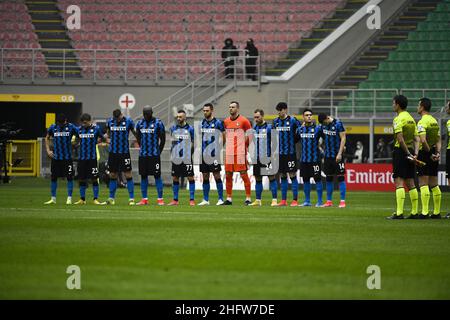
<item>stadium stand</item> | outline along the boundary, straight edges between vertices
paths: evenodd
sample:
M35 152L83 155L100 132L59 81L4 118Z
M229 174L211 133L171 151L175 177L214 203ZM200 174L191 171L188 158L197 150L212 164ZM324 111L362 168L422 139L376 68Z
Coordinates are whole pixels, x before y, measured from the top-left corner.
M276 66L267 68L265 71L265 75L274 76L279 76L288 69L311 50L324 39L335 30L344 22L358 10L367 3L367 0L349 0L345 2L345 6L339 7L335 10L332 16L321 20L320 23L311 30L308 35L301 40L300 45L294 48L289 48L286 56L278 60Z
M200 74L208 70L208 64L203 63L212 59L211 50L221 50L225 38L231 37L242 50L247 38L253 38L261 54L262 65L267 68L273 66L279 58L285 56L289 48L297 47L303 37L307 36L320 24L322 19L330 18L337 8L344 6L345 0L322 0L313 2L305 0L295 1L286 0L281 2L272 0L240 2L235 0L219 1L199 0L194 2L186 0L179 0L170 3L160 0L118 0L96 1L80 0L76 2L82 13L82 28L78 30L66 30L63 22L69 15L65 9L74 2L67 0L58 0L38 1L30 0L19 4L26 21L30 21L30 17L25 13L27 4L41 48L66 48L66 60L64 64L66 76L75 76L81 74L88 79L94 70L93 61L99 62L95 67L99 78L118 78L124 66L124 60L127 60L128 78L145 79L148 72L154 70L155 50L206 50L210 52L198 52L189 56L190 73ZM181 52L166 53L165 62L161 74L170 79L185 79L186 73L184 66L187 57ZM60 51L50 50L45 53L51 76L60 76L62 72L61 63L62 57ZM124 57L117 49L137 50ZM94 58L93 51L78 51L84 49L99 49ZM75 55L70 52L71 47L77 50ZM214 59L220 60L220 53Z
M354 97L348 98L349 91L341 91L341 97L334 96L335 100L343 101L339 106L340 112L347 112L352 102L358 106L358 110L362 112L372 110L374 103L374 98L379 111L391 111L392 91L382 89L391 89L406 90L410 99L418 99L424 95L426 88L426 95L434 100L434 105L444 106L446 97L444 89L450 87L450 36L450 0L438 1L430 1L420 0L415 2L394 22L355 60L333 83L329 88L345 89L372 89L368 92L356 92ZM381 90L374 94L373 89ZM322 100L329 98L325 94Z
M39 77L46 78L48 75L48 69L42 52L38 50L34 51L28 49L42 49L37 39L31 19L27 11L27 7L22 3L9 1L0 3L0 48L4 48L9 49L0 51L3 68L0 71L2 78L31 78L33 74L33 70L28 61L34 60L35 64L34 74Z

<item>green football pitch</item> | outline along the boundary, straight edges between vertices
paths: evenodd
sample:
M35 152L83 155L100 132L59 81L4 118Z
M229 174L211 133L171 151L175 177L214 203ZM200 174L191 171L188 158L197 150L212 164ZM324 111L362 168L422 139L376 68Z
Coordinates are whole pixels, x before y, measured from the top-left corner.
M347 198L348 208L271 208L269 192L263 194L263 207L244 207L243 191L235 191L234 206L190 207L186 205L187 193L181 192L181 205L177 207L164 206L128 207L126 189L119 189L115 206L65 205L65 181L59 181L57 205L44 206L43 202L49 199L49 180L29 178L17 178L7 185L0 185L0 299L7 299L450 299L450 219L389 221L384 218L394 211L394 194L388 193L348 192ZM79 265L81 290L67 290L66 281L71 275L66 272L69 265ZM366 270L371 265L379 266L381 289L368 290L367 279L373 275ZM442 212L450 209L450 197L443 192ZM101 200L106 200L107 188L101 185ZM171 197L171 188L165 187L165 202ZM155 191L151 186L149 195L154 203ZM212 203L217 200L216 191L211 191ZM410 208L409 197L406 198L406 211ZM196 193L197 200L201 199L201 190ZM74 189L74 200L78 195L78 188ZM89 188L87 194L90 199L93 190ZM136 196L140 194L139 187L135 187Z

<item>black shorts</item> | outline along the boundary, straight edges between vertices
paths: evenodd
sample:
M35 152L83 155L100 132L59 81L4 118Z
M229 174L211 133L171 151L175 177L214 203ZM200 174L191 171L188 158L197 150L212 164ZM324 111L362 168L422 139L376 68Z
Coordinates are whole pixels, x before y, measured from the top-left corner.
M138 163L139 169L139 175L144 176L160 176L161 174L161 163L160 156L147 156L143 157L139 157Z
M279 158L279 168L278 172L281 173L296 172L298 168L296 155L295 154L293 155L280 155Z
M417 172L418 176L437 176L438 174L439 161L433 161L430 156L436 152L435 148L431 148L433 149L429 152L423 151L425 150L420 150L418 156L418 160L420 160L426 163L426 165L421 167L417 165Z
M194 176L194 173L193 164L176 164L172 163L172 173L171 171L172 176L179 177L190 177Z
M301 162L300 165L300 175L303 179L305 182L305 179L309 180L313 176L314 180L321 179L321 167L320 162L306 163L308 162Z
M345 164L342 160L338 163L337 163L335 158L325 158L324 161L324 172L326 176L335 176L344 175L345 173Z
M52 159L51 162L51 177L54 178L63 177L72 178L74 169L73 168L73 161L71 160L58 160Z
M253 165L253 175L256 176L269 176L276 175L277 172L274 169L272 163L264 164L263 164L258 161L257 163Z
M447 179L450 179L450 149L447 149L446 154L446 175Z
M414 162L408 160L405 152L401 148L395 147L393 151L393 178L413 179L416 174L416 167Z
M109 153L108 162L108 169L109 171L114 173L131 171L132 169L131 162L131 158L129 153Z
M219 172L221 171L221 166L218 160L214 160L213 164L206 164L203 160L202 163L200 165L200 172L204 173Z
M95 159L91 159L93 160L79 160L78 163L77 169L78 175L78 179L81 180L85 180L89 178L93 179L97 179L98 177L99 170L98 169L97 160Z

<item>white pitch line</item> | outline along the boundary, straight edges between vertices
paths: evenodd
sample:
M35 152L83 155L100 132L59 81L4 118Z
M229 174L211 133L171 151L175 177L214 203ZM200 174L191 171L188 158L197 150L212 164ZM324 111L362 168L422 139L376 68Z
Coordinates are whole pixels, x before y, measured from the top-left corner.
M91 220L165 220L170 217L169 214L194 216L202 220L208 220L212 221L217 220L236 220L279 222L285 222L294 220L301 221L345 221L349 219L354 219L354 216L346 217L319 215L315 213L306 216L299 212L298 214L285 214L281 215L271 214L270 215L264 214L257 215L248 213L246 214L223 214L216 212L195 212L169 211L159 211L155 212L147 211L134 211L125 215L119 216L110 215L102 216L82 216L78 215L70 216L58 216L56 212L61 210L65 213L91 212L96 213L112 213L104 210L90 209L85 210L62 208L55 208L55 215L49 216L40 216L42 215L29 216L26 218L49 219L69 219L76 220L80 219ZM23 213L27 211L42 211L42 209L34 208L5 208ZM147 216L134 216L135 213L143 213ZM359 219L370 219L370 217L362 217ZM9 217L16 215L14 214L8 214ZM209 217L213 215L216 217ZM0 212L0 217L2 216Z

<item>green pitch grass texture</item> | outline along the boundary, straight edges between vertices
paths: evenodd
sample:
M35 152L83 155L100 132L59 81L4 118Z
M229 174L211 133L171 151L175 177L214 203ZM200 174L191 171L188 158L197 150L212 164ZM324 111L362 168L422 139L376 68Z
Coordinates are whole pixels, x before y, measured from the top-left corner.
M9 185L0 184L0 299L450 299L450 220L414 220L392 221L384 219L393 212L395 201L393 193L348 192L347 197L348 208L273 208L269 206L271 198L268 192L263 193L263 207L244 207L243 191L234 191L234 206L191 207L187 205L187 192L182 190L179 207L156 207L154 187L150 187L149 195L152 205L129 207L127 189L118 189L115 206L96 206L91 204L92 188L87 191L89 204L82 206L66 205L66 183L60 179L58 184L57 205L43 206L49 198L49 180L33 178L16 178ZM66 268L71 265L78 265L81 271L81 290L68 290ZM371 264L381 268L381 290L369 290L366 285L369 275L366 271ZM450 196L443 192L442 212L450 209ZM100 200L106 200L108 193L106 186L101 184ZM170 187L165 187L165 201L171 200L172 191ZM211 190L211 203L215 204L218 194ZM203 196L200 189L196 194L198 203ZM135 190L137 201L141 191L136 185ZM77 183L74 192L74 200L78 199ZM406 198L406 211L410 208L409 197Z

